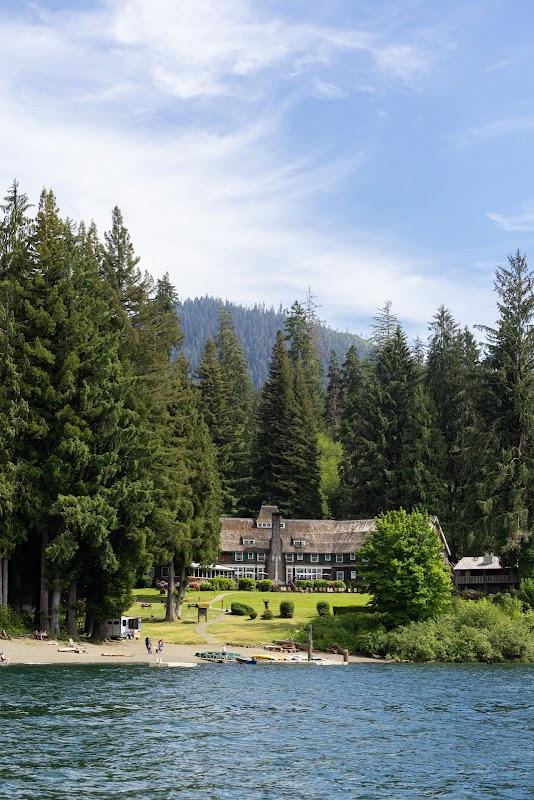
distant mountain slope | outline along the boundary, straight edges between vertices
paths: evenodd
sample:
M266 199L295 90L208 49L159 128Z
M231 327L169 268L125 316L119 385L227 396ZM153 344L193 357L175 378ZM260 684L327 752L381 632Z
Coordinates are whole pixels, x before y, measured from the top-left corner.
M216 336L218 324L218 315L221 304L232 314L237 334L244 348L249 365L253 383L256 390L262 386L267 376L270 357L276 333L284 324L285 312L257 304L252 307L246 307L207 296L181 301L178 305L178 313L184 336L184 352L190 362L192 369L196 369L207 338ZM369 352L369 343L355 334L337 331L327 327L321 327L319 346L325 372L331 349L335 350L341 363L349 346L355 344L361 356Z

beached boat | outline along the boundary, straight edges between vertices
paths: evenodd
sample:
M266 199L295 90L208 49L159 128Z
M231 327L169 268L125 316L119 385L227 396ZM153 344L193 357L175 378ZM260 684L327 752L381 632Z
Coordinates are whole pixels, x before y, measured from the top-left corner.
M152 662L148 665L152 668L192 668L199 666L195 663L187 662Z

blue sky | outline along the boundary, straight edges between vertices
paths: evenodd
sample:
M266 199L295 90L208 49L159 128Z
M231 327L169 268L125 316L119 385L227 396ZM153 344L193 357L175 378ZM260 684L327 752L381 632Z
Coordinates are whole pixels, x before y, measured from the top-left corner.
M44 184L55 189L62 212L76 219L93 219L105 231L113 204L121 205L143 265L157 275L168 269L182 297L209 293L248 303L259 301L288 305L312 286L328 323L366 334L374 310L389 298L411 334L425 334L428 320L441 302L450 307L461 323L491 323L495 315L492 281L494 268L518 247L534 257L534 76L533 5L528 0L467 2L330 0L326 3L292 0L110 0L91 2L0 0L0 178L6 187L15 175L33 199Z

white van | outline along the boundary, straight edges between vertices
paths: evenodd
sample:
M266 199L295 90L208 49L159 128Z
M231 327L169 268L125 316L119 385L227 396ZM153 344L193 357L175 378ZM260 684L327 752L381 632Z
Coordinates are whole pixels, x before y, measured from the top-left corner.
M108 638L116 639L119 638L138 639L140 636L141 622L141 618L121 616L121 617L107 621L107 634Z

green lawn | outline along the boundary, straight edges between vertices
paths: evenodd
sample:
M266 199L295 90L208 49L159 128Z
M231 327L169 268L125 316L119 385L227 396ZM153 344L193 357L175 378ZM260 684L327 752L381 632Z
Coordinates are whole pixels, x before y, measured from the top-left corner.
M243 592L236 591L224 593L222 600L213 600L223 592L210 592L188 591L182 609L182 621L170 624L164 621L165 612L164 597L155 589L136 589L133 594L136 601L127 612L129 616L140 616L143 621L142 633L155 639L162 638L167 642L182 644L203 644L204 640L193 630L197 619L197 608L187 608L189 603L211 602L208 614L208 631L222 643L238 645L257 645L291 637L316 615L316 603L324 599L331 605L366 605L370 599L370 595L362 594L342 593L338 594L318 593L303 594L299 593ZM252 606L258 613L257 620L227 615L220 619L233 602L240 602ZM282 600L291 600L295 606L294 616L290 619L279 619L279 605ZM272 621L264 621L259 618L264 609L264 600L269 600L269 608L276 615ZM151 603L151 608L141 608L141 603Z

